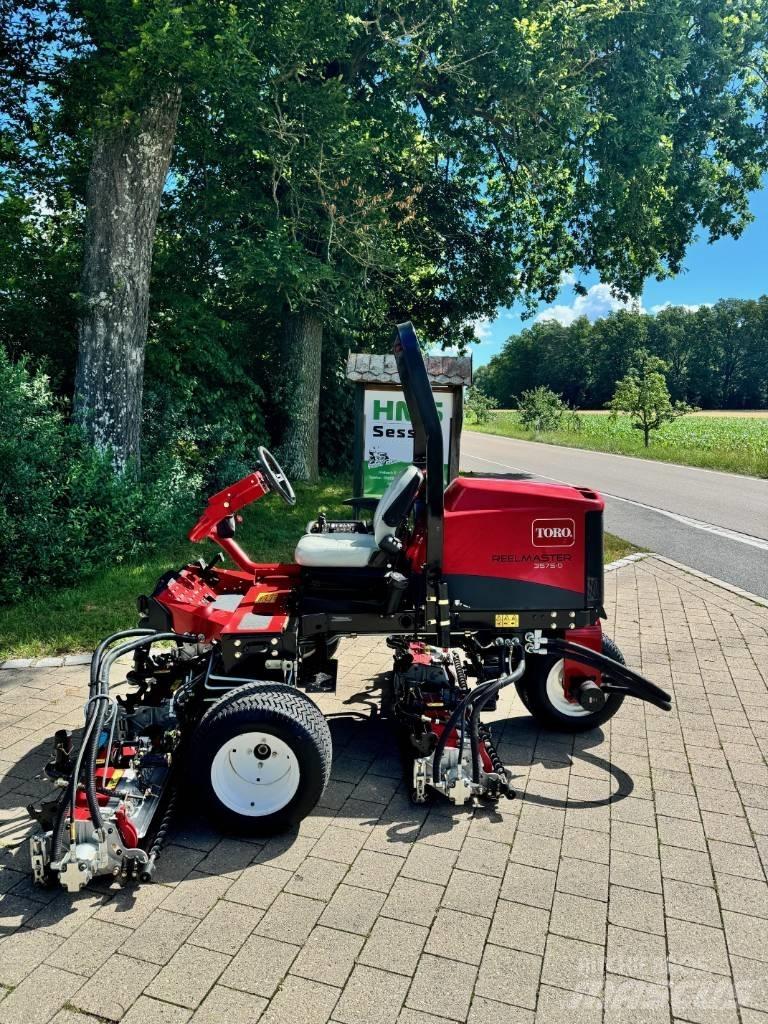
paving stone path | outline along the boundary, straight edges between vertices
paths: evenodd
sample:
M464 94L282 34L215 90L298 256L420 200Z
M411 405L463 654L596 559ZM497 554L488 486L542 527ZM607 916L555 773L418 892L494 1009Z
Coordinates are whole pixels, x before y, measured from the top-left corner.
M76 896L36 889L28 882L23 838L30 828L22 807L42 791L38 777L56 727L79 725L87 674L83 666L0 671L0 1024L86 1024L97 1020L173 1024L283 1024L445 1024L445 1020L486 1024L620 1024L677 1020L709 1024L768 1023L768 609L656 559L625 564L607 577L609 627L631 664L675 693L672 714L630 701L604 729L575 739L537 731L513 694L498 708L495 732L502 757L513 770L518 799L475 814L440 802L422 809L408 803L389 726L379 715L388 657L384 646L361 639L342 645L339 695L322 702L334 735L333 779L316 811L294 835L257 843L220 835L188 814L178 822L154 883L133 890L96 885Z

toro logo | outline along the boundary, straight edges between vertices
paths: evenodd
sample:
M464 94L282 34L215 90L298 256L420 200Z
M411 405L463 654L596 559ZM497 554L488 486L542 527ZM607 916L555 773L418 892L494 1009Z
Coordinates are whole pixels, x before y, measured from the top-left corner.
M535 519L532 523L532 542L535 547L551 548L556 547L569 547L575 544L575 523L573 519L567 518L552 519Z

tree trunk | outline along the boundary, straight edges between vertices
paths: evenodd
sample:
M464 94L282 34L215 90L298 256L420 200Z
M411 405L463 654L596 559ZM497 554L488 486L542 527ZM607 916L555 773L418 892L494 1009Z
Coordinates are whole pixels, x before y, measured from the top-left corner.
M96 133L86 192L86 227L81 287L83 307L79 323L79 347L75 386L74 413L93 443L102 450L112 449L116 469L123 471L131 459L138 465L140 453L144 355L148 323L150 273L156 224L179 114L180 93L176 90L155 96L139 114L136 123L127 128L103 129Z
M321 381L322 343L323 328L321 319L313 312L286 313L284 317L282 343L284 381L283 392L284 412L286 423L281 446L281 460L288 476L297 479L312 481L318 480L319 415L319 401Z

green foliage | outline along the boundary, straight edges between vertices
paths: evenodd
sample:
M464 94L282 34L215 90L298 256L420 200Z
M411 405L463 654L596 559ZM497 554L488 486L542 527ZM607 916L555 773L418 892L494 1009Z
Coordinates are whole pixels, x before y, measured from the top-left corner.
M491 417L493 411L498 404L494 398L488 395L476 384L467 389L466 398L464 407L468 423L482 424L487 422Z
M545 319L507 340L501 352L477 372L476 381L504 407L510 407L521 392L544 384L564 396L570 405L600 409L611 399L617 380L628 372L633 351L643 348L664 360L668 367L666 374L672 399L705 408L754 409L768 407L768 295L756 300L726 300L691 311L681 307L668 307L654 316L623 310L590 324L584 317L567 326Z
M545 386L539 387L523 392L518 401L519 417L520 422L524 429L537 432L555 430L560 427L568 411L567 407L561 397Z
M734 8L690 0L568 2L436 4L430 0L386 7L330 0L247 0L239 4L166 0L0 0L4 89L0 95L0 330L9 353L48 373L58 400L71 395L75 354L83 201L94 132L131 123L151 91L179 87L183 98L180 126L157 232L146 359L145 484L190 473L187 494L237 475L280 422L275 397L287 386L279 358L280 319L286 309L311 308L324 319L326 343L321 396L322 463L338 467L349 459L351 392L342 372L347 349L386 350L392 322L410 315L428 342L464 346L472 339L472 322L506 304L553 299L564 271L594 272L626 293L638 293L645 278L676 273L694 232L737 236L749 219L748 200L766 167L764 0L745 0ZM504 407L524 391L549 386L570 405L604 404L641 346L668 362L672 400L736 407L761 405L768 392L767 299L751 306L731 302L692 315L669 311L643 321L624 313L595 325L536 324L478 375L478 386ZM54 409L59 461L91 459ZM54 457L36 472L74 500ZM74 520L86 544L96 526L81 512ZM80 470L84 488L101 487L94 468ZM121 537L148 537L147 525L132 522Z
M697 414L666 423L651 436L649 447L645 447L640 432L634 429L629 415L602 413L572 413L558 430L535 434L521 425L518 411L503 411L495 414L489 423L477 429L498 435L581 448L650 458L665 461L764 477L768 477L768 415L723 416L708 414ZM578 430L572 430L571 419L578 419Z
M94 451L67 422L52 393L47 379L41 373L32 373L24 362L12 363L0 345L0 480L0 561L4 568L0 580L0 603L15 600L31 588L38 593L50 585L76 581L104 565L122 561L177 529L177 518L188 514L200 482L185 466L167 456L153 460L145 485L138 485L130 476L116 477L108 458Z
M69 578L62 589L28 586L19 603L0 607L0 661L14 657L37 657L75 651L91 651L105 636L136 623L136 595L151 593L159 576L200 556L210 559L216 549L212 543L191 544L184 538L189 521L183 515L169 516L168 538L142 548L137 555L118 564L104 566L96 573L84 579ZM325 507L332 518L349 517L350 509L341 504L351 493L351 480L345 475L327 478L317 485L296 484L297 505L289 509L276 495L267 496L255 506L244 511L244 521L238 528L237 540L254 559L262 561L290 561L298 538L304 530L308 520L315 518L320 507Z
M680 401L672 402L666 379L667 363L643 349L634 352L629 372L617 383L613 398L607 404L614 414L624 412L629 414L634 429L642 430L645 448L649 445L650 433L666 422L670 422L693 411L692 407Z

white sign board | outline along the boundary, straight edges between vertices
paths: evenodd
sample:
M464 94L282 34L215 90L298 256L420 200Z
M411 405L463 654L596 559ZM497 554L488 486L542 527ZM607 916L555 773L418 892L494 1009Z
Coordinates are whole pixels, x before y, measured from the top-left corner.
M391 480L413 460L413 432L406 402L401 389L366 388L364 398L363 495L377 497L382 494ZM434 396L441 422L443 438L444 482L447 483L450 445L450 430L453 411L453 393L435 391Z

